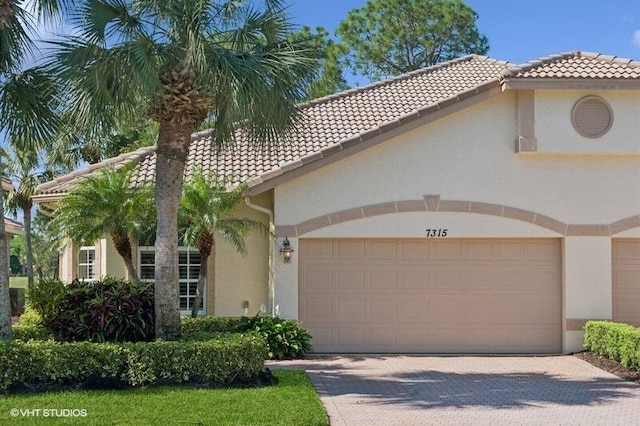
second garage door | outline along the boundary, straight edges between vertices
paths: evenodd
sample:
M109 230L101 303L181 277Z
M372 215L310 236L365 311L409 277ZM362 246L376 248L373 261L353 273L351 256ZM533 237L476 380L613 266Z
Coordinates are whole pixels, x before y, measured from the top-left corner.
M612 317L613 321L628 323L640 327L640 240L636 239L619 239L613 241L612 248L613 269L612 298L613 307Z
M555 239L497 240L471 239L467 240L395 239L300 239L299 296L299 318L314 337L313 346L317 352L495 353L556 353L561 351L561 255L560 241Z

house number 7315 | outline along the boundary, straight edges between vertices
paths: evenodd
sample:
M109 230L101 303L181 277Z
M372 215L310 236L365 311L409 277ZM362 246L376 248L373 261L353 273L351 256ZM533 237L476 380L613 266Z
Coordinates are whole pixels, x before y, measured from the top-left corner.
M447 235L448 229L444 229L441 228L437 229L426 229L426 236L429 237L446 237Z

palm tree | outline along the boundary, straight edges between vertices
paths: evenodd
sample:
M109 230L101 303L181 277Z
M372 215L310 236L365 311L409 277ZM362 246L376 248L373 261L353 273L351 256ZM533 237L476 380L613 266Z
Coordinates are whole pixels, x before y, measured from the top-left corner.
M181 194L183 175L192 133L208 118L214 118L214 142L221 148L233 142L237 124L242 122L244 139L257 144L273 144L296 122L299 112L296 105L304 96L301 83L315 70L319 54L309 43L286 40L291 29L280 0L103 0L78 2L73 19L78 25L77 34L55 44L59 50L49 65L67 84L65 90L78 124L96 133L125 116L144 114L159 124L155 166L156 191L155 200L158 219L156 239L155 294L156 337L174 341L180 334L178 268L178 240L177 217Z
M25 235L26 260L25 264L29 291L32 289L34 279L33 268L34 262L33 258L31 225L32 221L32 209L33 205L32 198L35 192L35 188L41 183L53 178L53 173L46 170L42 172L36 151L18 151L12 157L8 166L9 175L17 182L17 187L8 194L7 201L8 210L17 215L18 210L22 210Z
M234 218L234 214L243 197L246 185L242 184L227 192L227 181L216 176L206 176L199 172L184 184L179 214L181 227L184 231L184 240L186 245L196 247L201 255L201 263L195 299L192 308L192 317L196 317L200 308L208 274L208 259L215 256L215 235L220 236L229 242L242 254L246 253L246 238L248 233L252 228L267 233L269 229L260 222L247 218Z
M31 14L24 9L25 2L16 0L0 0L0 134L4 133L12 137L21 136L13 141L41 142L56 131L57 124L53 118L51 101L55 98L51 81L41 69L36 69L25 72L19 72L26 55L34 50L34 44L29 35L29 31L33 26ZM10 312L9 279L8 261L9 257L7 249L4 221L4 210L0 209L0 339L11 341L12 335ZM67 2L63 0L36 0L33 4L39 18L51 19L58 14ZM0 189L0 205L3 198L2 189ZM22 136L27 137L21 141Z
M154 226L153 213L153 188L148 185L137 187L132 183L135 172L133 164L122 169L108 168L103 169L96 175L86 177L81 181L60 201L53 214L54 218L51 225L58 235L68 238L75 245L85 245L92 244L103 235L109 235L118 253L123 258L130 281L138 281L138 274L133 262L132 247L146 231Z

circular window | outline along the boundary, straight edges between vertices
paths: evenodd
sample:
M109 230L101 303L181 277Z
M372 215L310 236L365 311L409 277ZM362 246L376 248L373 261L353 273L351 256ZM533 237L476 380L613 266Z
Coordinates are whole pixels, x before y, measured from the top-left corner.
M603 136L611 128L613 120L613 113L611 108L605 100L596 96L587 96L579 100L574 106L572 112L572 123L575 130L581 135L590 138L597 138Z

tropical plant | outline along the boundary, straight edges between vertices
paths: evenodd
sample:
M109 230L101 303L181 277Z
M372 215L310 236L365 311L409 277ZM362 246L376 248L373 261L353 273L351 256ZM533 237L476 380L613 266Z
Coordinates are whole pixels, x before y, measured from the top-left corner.
M240 253L247 253L246 238L250 230L254 229L265 233L269 230L264 224L249 218L235 218L234 214L243 199L246 184L241 184L232 189L228 189L228 181L215 175L207 176L200 172L196 172L193 177L184 184L179 215L181 227L184 231L184 241L186 245L196 247L201 255L201 263L195 299L192 308L192 317L196 317L200 308L208 276L208 258L215 258L215 236L221 237L230 243Z
M11 144L19 143L24 149L29 149L27 143L42 143L57 131L58 124L56 117L57 98L54 82L42 68L36 67L25 71L21 69L25 57L35 49L28 31L33 27L33 17L24 7L26 2L14 0L1 0L0 5L0 133L9 136ZM10 313L9 280L9 257L6 242L7 238L4 225L3 190L0 190L0 255L0 339L11 340L12 335ZM56 15L65 1L46 0L31 2L39 18L49 19Z
M306 354L312 351L313 348L311 343L312 339L311 335L296 322L292 320L282 319L276 316L265 316L257 315L253 317L242 317L237 327L237 331L254 331L261 335L268 347L268 354L271 359L301 358Z
M42 170L39 161L37 151L23 150L17 145L15 154L11 158L8 167L9 174L17 183L17 187L8 193L7 202L8 209L12 214L17 215L18 209L22 211L24 230L25 252L25 267L27 275L28 288L33 287L34 275L33 271L34 261L32 242L32 210L33 204L32 197L35 193L36 187L41 183L53 178L53 172L46 170Z
M120 169L109 167L103 168L96 174L83 179L64 197L60 200L53 214L54 218L51 223L52 229L60 236L67 237L74 245L91 245L103 235L109 235L118 253L123 258L130 281L139 281L138 274L133 261L132 248L141 236L154 226L153 189L150 185L134 185L135 164L132 163Z
M355 71L375 80L404 73L472 53L483 54L487 52L489 47L487 38L480 34L476 26L477 13L461 0L368 0L364 7L352 10L340 24L336 32L347 50L347 62Z
M32 225L32 240L34 264L34 274L40 281L46 277L55 277L59 276L59 249L63 246L63 242L51 231L49 224L53 218L37 210Z
M155 164L157 224L155 278L156 316L156 338L177 339L180 334L177 219L184 171L192 134L208 118L214 118L213 141L219 148L234 142L238 123L242 123L242 137L254 144L274 144L297 120L299 113L296 104L304 95L301 84L315 71L319 54L309 43L286 40L291 29L281 0L244 1L232 0L86 0L77 2L72 19L77 26L73 35L55 43L57 52L49 65L66 84L65 91L76 123L97 133L118 119L144 114L159 124Z
M98 281L83 282L76 280L66 285L54 279L41 281L28 292L33 309L40 314L44 326L51 331L57 341L85 341L102 342L147 341L152 340L154 335L153 318L153 289L151 284L130 282L122 279L108 277Z

